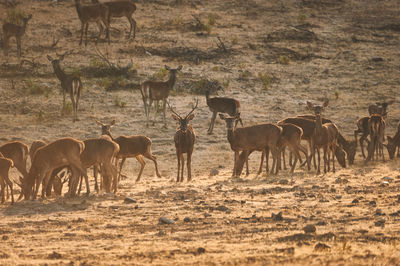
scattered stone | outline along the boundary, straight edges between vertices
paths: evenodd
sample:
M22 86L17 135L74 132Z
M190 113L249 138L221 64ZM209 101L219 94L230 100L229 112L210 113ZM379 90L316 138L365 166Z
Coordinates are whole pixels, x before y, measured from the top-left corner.
M352 204L358 204L359 202L359 200L358 199L354 199L352 202Z
M197 249L197 254L204 254L206 250L204 249L206 248L200 247Z
M336 195L335 198L339 200L340 199L342 199L342 195Z
M221 205L219 206L216 208L215 207L216 210L228 213L232 212L230 210L230 209L225 206Z
M130 197L127 197L124 199L124 203L129 204L138 202L136 200Z
M303 228L303 229L305 233L315 233L316 231L316 227L314 225L310 224L309 224L307 225Z
M209 176L215 176L219 174L219 170L214 168L215 169L211 169L210 172Z
M83 222L86 220L84 218L80 217L75 220L73 221L79 223L79 222Z
M6 235L3 235L2 238L3 241L7 240L10 238Z
M368 233L368 230L362 229L361 229L358 231L359 233L364 235L364 234Z
M382 182L380 186L382 187L389 186L389 182L387 181L382 181Z
M382 219L380 220L379 220L375 222L375 226L380 227L384 227L385 223L385 221L386 220Z
M187 223L192 222L192 219L190 217L186 217L182 220Z
M380 216L384 215L384 212L383 214L382 209L377 209L375 213L376 216Z
M280 179L278 183L284 185L285 185L289 184L289 180L287 179L281 179L281 181Z
M332 248L331 247L323 243L317 243L314 248L314 251L328 251Z
M294 254L295 249L294 247L290 247L288 248L280 248L282 249L276 248L275 250L276 252L280 253L289 254L287 255L291 254Z
M383 58L381 57L373 57L370 59L374 62L383 62Z
M159 222L159 224L174 224L175 222L174 220L164 217L160 217Z
M316 224L319 226L325 226L327 224L326 221L320 221Z
M60 253L53 251L53 253L51 253L48 257L48 259L61 259L62 257L62 255Z
M136 204L134 208L134 209L138 209L138 205Z
M165 231L164 231L160 229L157 234L158 236L162 236L166 235Z
M390 182L391 182L395 179L393 178L388 176L384 176L382 179L385 181Z
M109 206L110 209L116 210L120 207L118 206L112 205L114 206Z
M271 216L272 220L275 221L282 221L283 219L282 212L280 212L277 214L272 213Z
M369 205L376 206L376 201L372 200L374 201L370 201L369 204Z

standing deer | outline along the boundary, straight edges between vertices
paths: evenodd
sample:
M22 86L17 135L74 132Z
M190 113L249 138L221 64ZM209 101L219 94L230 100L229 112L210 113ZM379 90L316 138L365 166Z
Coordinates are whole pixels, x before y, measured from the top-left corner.
M53 67L55 73L57 77L60 81L63 95L63 108L65 105L65 97L66 93L70 94L73 110L74 116L73 120L74 122L78 120L78 114L77 116L78 109L78 105L82 88L82 84L81 80L79 76L75 74L67 74L62 70L60 66L60 62L64 59L65 55L70 54L72 51L65 53L61 55L57 55L58 57L57 59L53 59L51 56L47 55L48 60L50 61Z
M236 117L237 119L235 123L235 129L236 127L238 122L240 122L242 127L244 126L240 117L240 102L237 100L231 98L223 97L219 97L209 98L210 92L211 91L207 90L206 91L206 101L207 105L212 113L213 113L211 119L210 125L208 130L208 134L212 134L216 117L218 113L225 113L232 117Z
M166 102L169 95L170 90L172 90L176 81L176 77L178 72L182 69L181 64L177 69L173 69L165 65L165 69L169 71L169 79L166 81L146 81L141 84L141 91L146 117L146 126L149 121L150 109L154 100L156 104L156 111L154 116L153 125L155 124L155 120L158 109L158 104L161 99L163 103L163 117L164 127L166 127L166 116L165 112L166 108Z
M317 150L318 158L318 165L317 174L320 174L320 148L323 148L324 154L324 172L330 171L330 157L332 152L332 162L333 166L332 170L335 172L335 153L338 135L338 130L335 124L329 123L322 124L321 116L322 112L328 105L329 101L327 99L322 106L317 105L315 106L310 102L306 102L309 109L313 110L316 118L315 123L314 137L313 146L312 152L315 152L315 148Z
M198 104L198 99L195 105L189 113L183 118L177 113L173 109L168 102L168 105L172 113L172 118L179 122L179 126L174 136L174 140L175 144L178 163L177 178L177 182L183 182L184 178L183 176L184 168L184 158L183 154L186 153L187 155L187 164L188 174L187 181L191 181L191 157L193 152L195 140L196 140L196 135L194 130L189 123L194 117L193 111L197 108ZM181 175L179 174L181 169ZM182 162L182 167L180 166Z
M42 185L42 197L44 198L48 183L52 173L56 168L69 166L72 172L72 176L70 180L69 195L74 197L76 190L79 176L83 175L85 178L88 196L90 192L86 170L81 163L80 156L85 147L84 142L71 138L61 138L50 143L38 149L35 153L32 163L32 165L27 177L23 179L23 184L22 184L24 196L26 200L31 198L35 200L41 183Z
M31 13L28 17L23 18L23 23L21 27L21 25L17 25L10 23L4 23L3 26L3 45L4 53L7 57L8 53L9 45L9 40L12 36L16 38L17 48L18 57L21 57L22 52L21 51L21 40L23 36L25 33L28 21L32 18L32 17Z
M219 114L220 118L226 122L227 134L227 138L234 153L234 165L232 177L237 177L240 175L238 166L239 158L239 152L244 151L244 158L247 158L249 153L254 150L265 152L267 148L271 151L273 158L273 163L272 172L276 166L275 174L277 174L279 170L278 164L280 163L280 154L278 146L279 139L282 132L282 128L276 125L269 123L234 129L234 123L236 119L235 117L227 117L223 114Z
M112 140L118 144L120 149L116 156L115 166L117 166L119 160L122 159L119 169L118 180L120 179L122 168L124 163L127 158L131 158L135 157L141 165L141 169L136 180L137 183L139 181L144 168L146 163L143 159L143 156L153 161L155 165L155 168L157 177L161 178L158 168L156 158L152 153L151 150L152 141L147 137L142 135L128 136L122 136L115 138L112 137L111 132L111 127L115 125L115 119L109 124L104 124L98 121L95 122L101 126L102 135L108 135ZM116 187L114 187L114 194L116 191Z
M5 186L8 185L10 189L11 194L12 204L14 203L13 188L13 184L11 180L9 178L9 172L10 168L14 166L13 161L7 158L3 157L3 156L0 152L0 175L1 195L2 199L1 202L4 203L5 201Z
M388 151L389 157L391 159L393 159L397 148L398 154L397 152L397 157L400 157L399 152L400 154L400 122L397 127L397 131L394 136L394 137L387 136L388 143L387 143L386 147Z
M136 22L134 18L133 20L132 14L136 11L136 7L135 3L131 0L118 0L116 1L106 2L102 3L107 6L109 10L110 14L110 17L118 18L122 17L126 17L127 18L129 23L130 23L130 31L127 39L130 39L131 33L133 29L133 38L135 38L136 32ZM99 0L92 0L92 3L97 4L99 4Z
M75 5L77 12L79 18L81 22L81 33L79 46L82 44L83 33L85 32L85 47L87 44L87 34L89 22L96 22L99 27L99 34L98 38L100 38L103 29L101 23L105 24L106 30L106 37L108 41L108 44L110 44L110 35L109 31L110 19L110 14L109 9L106 5L102 4L81 5L80 0L75 0Z
M378 114L373 114L370 118L368 124L368 126L370 134L370 142L368 146L368 155L366 159L366 161L370 161L373 157L375 152L376 152L376 160L378 160L379 153L382 157L383 161L385 161L383 150L383 141L384 139L385 123L384 117Z
M12 160L15 167L22 175L24 179L27 175L26 163L29 153L29 147L25 144L19 141L13 141L7 143L0 146L0 153L2 153L4 157Z

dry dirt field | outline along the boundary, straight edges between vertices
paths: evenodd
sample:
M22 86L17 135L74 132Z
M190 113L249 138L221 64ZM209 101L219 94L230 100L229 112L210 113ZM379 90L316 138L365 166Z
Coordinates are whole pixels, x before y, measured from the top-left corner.
M255 176L260 154L254 153L250 159L251 175L232 180L233 155L226 137L225 124L218 118L212 135L206 135L211 115L205 102L204 88L224 87L213 95L226 95L240 100L242 117L245 125L277 121L286 117L307 113L306 101L320 102L328 97L330 103L324 115L336 122L342 134L351 140L358 118L367 115L367 105L384 100L394 101L389 110L386 134L392 136L400 116L399 86L400 82L400 1L324 0L235 1L185 0L139 0L134 16L138 25L137 38L128 43L126 36L129 29L126 18L112 20L111 43L108 47L102 38L96 46L115 64L127 65L132 57L133 69L126 78L111 74L105 64L96 56L94 38L98 31L95 25L90 25L88 46L79 47L80 23L72 0L47 1L21 0L18 8L33 16L23 39L21 60L16 57L15 39L11 40L11 50L7 58L0 52L0 144L17 139L29 145L35 139L50 141L68 135L82 140L101 134L96 119L107 123L115 119L114 136L142 134L152 138L152 150L157 157L162 178L156 178L153 163L148 160L141 181L134 183L140 166L135 159L129 159L123 171L128 178L121 181L117 195L100 193L70 199L62 197L0 205L0 265L33 264L108 264L156 264L160 265L227 264L338 264L345 265L364 264L375 265L400 264L400 172L399 159L364 164L359 147L354 166L316 177L315 171L296 168L292 183L287 171L281 171L278 176ZM184 66L169 100L179 113L190 111L195 98L200 100L192 125L198 136L192 161L193 181L176 184L176 159L173 141L176 123L167 112L168 127L163 129L160 114L155 125L147 127L140 94L136 88L139 83L151 78L166 79L164 64L174 67ZM61 63L68 73L80 73L84 85L79 108L79 121L73 123L69 107L63 109L59 83L46 56L71 50L74 52ZM6 20L6 7L0 4L0 21ZM303 231L306 225L315 225L316 233ZM161 216L171 220L171 224L160 223ZM218 46L217 36L221 38L226 50ZM125 196L137 201L130 204L124 203ZM13 168L10 175L16 180L18 172Z

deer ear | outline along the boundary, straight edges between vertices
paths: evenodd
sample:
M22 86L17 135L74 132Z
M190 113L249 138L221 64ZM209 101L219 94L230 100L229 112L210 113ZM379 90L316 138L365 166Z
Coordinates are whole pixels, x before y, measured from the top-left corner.
M179 71L182 69L182 65L179 65L177 69Z
M113 120L110 125L110 126L114 126L116 122L117 121Z
M174 114L171 114L172 118L175 120L179 121L180 120L178 116Z
M165 67L166 70L170 70L170 66L169 68L166 64Z
M190 121L194 118L195 114L194 115L193 113L189 115L186 120L189 121Z
M223 120L225 120L226 119L224 114L219 114L220 118Z
M326 100L323 105L323 107L327 107L329 103L329 100Z
M311 102L307 101L307 105L309 109L312 109L313 108L313 104Z
M51 56L47 55L47 59L51 62L53 61L53 58Z
M96 120L96 122L95 120L96 124L101 125L99 126L103 126L103 125L100 121Z

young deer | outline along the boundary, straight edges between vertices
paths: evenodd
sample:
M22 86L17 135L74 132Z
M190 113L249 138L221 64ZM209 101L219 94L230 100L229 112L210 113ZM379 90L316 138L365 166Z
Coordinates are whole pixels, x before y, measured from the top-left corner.
M70 94L73 110L74 116L73 120L74 122L78 120L78 114L77 116L78 109L78 105L82 88L82 84L81 80L79 76L75 74L67 74L61 69L60 65L60 61L62 61L66 55L71 53L71 51L65 53L61 55L57 55L58 57L57 59L53 59L51 56L47 55L48 60L50 61L53 67L55 73L57 77L60 81L63 95L63 108L65 105L65 97L66 93Z
M131 0L116 0L118 1L106 2L102 3L107 6L109 10L110 14L110 16L116 18L125 17L127 18L129 23L130 23L130 31L127 39L130 39L131 33L133 29L133 38L135 38L136 32L136 22L134 18L133 20L132 14L136 11L136 7L135 3ZM97 4L99 4L99 0L92 0L92 3Z
M111 127L115 125L115 119L109 124L104 124L98 121L95 122L101 126L102 135L108 135L112 140L118 144L120 149L116 157L115 165L117 166L119 159L122 159L119 169L118 180L120 179L122 168L124 163L127 158L131 158L135 157L141 165L141 168L137 177L136 182L139 181L144 168L146 163L143 159L143 156L153 161L155 165L155 168L157 177L161 178L158 168L156 158L153 154L152 156L151 147L152 143L150 138L142 135L130 136L121 136L114 139L111 134ZM116 187L114 187L114 191L116 192Z
M81 163L80 156L85 147L84 142L71 138L61 138L50 143L38 149L35 153L32 163L32 165L27 177L23 179L23 184L22 184L24 196L26 200L31 198L35 200L41 183L42 185L42 197L45 197L45 194L49 180L53 171L58 168L67 166L71 167L72 173L72 177L70 180L69 195L74 196L75 194L79 176L84 174L87 190L87 196L90 192L86 170Z
M28 21L32 18L32 17L31 13L28 17L23 18L23 25L17 25L10 23L4 23L3 26L3 45L4 53L7 57L8 53L9 45L9 40L12 36L16 38L17 48L18 57L21 57L22 52L21 51L21 40L23 36L25 33Z
M191 157L193 152L195 140L196 140L196 135L194 130L189 123L194 117L193 111L197 108L198 104L198 99L195 105L189 113L183 118L172 109L168 102L168 105L172 113L172 118L179 122L179 126L174 136L174 140L175 144L178 163L177 178L177 182L183 182L184 178L183 176L184 168L184 158L183 154L186 153L187 155L187 164L188 174L187 181L191 181ZM182 168L181 165L181 160L182 162ZM179 173L181 169L181 174Z
M322 124L321 114L324 109L328 106L329 101L327 99L322 106L314 106L311 102L307 102L307 106L312 110L313 110L316 118L315 123L314 137L313 146L312 152L314 153L316 148L318 156L318 165L317 174L320 174L320 151L319 153L320 148L323 148L324 154L324 172L330 171L330 156L332 151L333 172L335 172L335 152L338 135L338 130L335 124L329 123Z
M373 114L375 115L371 115L370 120L369 118L368 126L370 134L370 138L371 140L368 146L368 155L366 159L366 161L370 161L373 157L373 156L376 151L376 160L378 160L379 153L382 157L383 161L385 161L383 150L384 133L385 129L385 123L384 117L378 114Z
M158 109L158 104L161 99L163 102L163 117L164 127L166 127L166 117L165 113L166 107L166 102L169 95L170 90L172 90L176 81L176 77L178 72L182 69L181 64L177 69L173 69L165 65L165 69L169 71L169 79L166 81L146 81L141 84L141 92L147 121L146 124L148 124L151 106L154 100L156 104L156 109L153 122L153 126L155 124L155 120Z
M206 101L207 105L212 113L213 113L211 119L210 125L208 130L208 134L212 134L216 117L218 113L225 113L232 117L237 117L237 119L235 123L235 129L236 127L238 122L240 122L242 127L244 126L240 117L240 103L239 101L232 98L222 97L217 97L211 98L209 97L210 93L211 92L207 89L205 93L206 97Z
M0 179L2 203L6 202L5 201L5 186L8 185L10 189L12 204L14 203L13 188L13 184L11 180L9 178L9 172L10 168L14 166L13 161L7 158L3 157L3 156L0 152Z
M247 159L249 153L254 150L261 151L265 151L268 147L271 151L273 158L273 163L272 172L276 166L275 174L277 174L279 170L280 154L278 144L282 130L282 128L276 125L269 123L234 129L234 123L236 119L235 117L227 117L223 114L219 114L220 118L226 122L227 134L227 138L234 153L234 165L232 177L237 177L240 175L238 166L239 158L239 152L244 151L244 157Z
M7 143L0 146L0 153L2 153L4 157L12 160L14 165L18 171L22 174L22 175L24 179L27 175L26 163L29 153L29 147L25 144L19 141L14 141Z
M99 27L99 34L98 38L100 38L103 29L101 23L105 24L106 30L106 37L108 41L108 44L110 44L110 36L109 32L110 18L110 13L109 9L106 5L102 4L81 5L80 0L75 0L75 5L79 18L81 22L81 33L79 46L82 44L83 33L85 32L85 47L87 44L87 34L89 22L96 22Z

